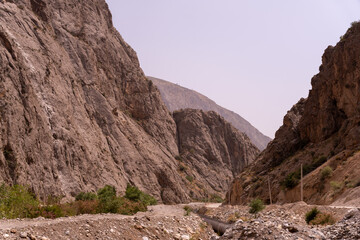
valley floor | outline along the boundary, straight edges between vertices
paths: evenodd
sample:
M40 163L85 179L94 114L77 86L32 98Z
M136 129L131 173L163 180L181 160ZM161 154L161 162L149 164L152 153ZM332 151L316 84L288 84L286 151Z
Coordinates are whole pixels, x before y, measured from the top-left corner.
M127 239L131 240L174 239L182 240L193 239L270 239L360 239L360 212L358 208L347 206L315 206L322 212L332 214L336 220L336 224L329 226L311 226L305 223L305 213L314 207L302 202L289 204L268 206L255 218L253 214L249 214L247 206L221 206L217 204L194 203L189 205L192 209L197 210L215 219L225 222L232 223L231 227L220 237L194 213L185 217L184 205L164 205L150 206L148 212L140 212L133 216L128 216L113 214L83 215L74 217L69 217L52 220L42 218L32 219L0 220L0 239L7 239Z

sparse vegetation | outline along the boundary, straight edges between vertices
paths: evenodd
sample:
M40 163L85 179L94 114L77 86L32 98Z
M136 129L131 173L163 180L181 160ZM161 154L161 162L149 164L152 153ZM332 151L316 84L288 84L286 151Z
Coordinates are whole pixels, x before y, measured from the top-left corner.
M19 218L36 217L36 212L39 208L40 204L33 194L31 194L28 188L23 186L17 185L11 186L11 187L4 184L0 185L0 217L11 218Z
M240 216L239 212L236 212L234 213L228 216L230 217L227 218L227 222L230 223L235 223L239 218L240 220Z
M301 168L298 168L297 170L288 174L282 182L282 184L285 188L290 189L294 188L294 187L298 184L301 177ZM319 157L321 158L316 158L309 164L307 164L303 165L303 176L307 175L308 174L313 171L327 161L327 158L324 156Z
M157 200L153 197L145 193L140 190L135 186L130 186L132 185L128 184L127 187L125 194L125 198L136 202L140 202L146 206L153 205L157 204Z
M183 172L186 171L186 167L182 164L179 164L179 170Z
M144 193L134 186L128 185L125 196L123 197L116 195L116 191L113 186L107 185L103 188L99 189L97 193L82 192L77 195L75 202L60 204L61 197L51 196L45 203L41 203L31 191L26 187L18 185L10 186L3 184L0 187L0 217L11 218L35 218L41 216L47 218L55 218L67 216L72 216L82 214L111 213L117 213L129 215L133 214L139 211L146 211L148 205L156 204L156 199L149 195Z
M316 217L311 222L310 220L310 224L315 225L331 225L335 223L336 222L332 214L320 213L318 213Z
M216 194L212 194L210 198L210 202L221 203L224 201L220 196Z
M316 218L316 216L321 212L315 207L313 208L308 212L306 213L305 218L306 223L310 224L310 222Z
M310 211L306 213L305 218L305 219L308 224L317 225L323 225L334 224L335 222L335 220L332 214L323 213L319 211L316 207L315 207L310 210Z
M334 192L336 192L342 189L343 187L343 186L342 182L335 181L331 181L330 184L330 185L332 188Z
M291 189L295 187L298 183L300 179L300 174L297 173L299 172L293 172L289 174L285 177L285 178L282 183L286 188Z
M324 167L321 171L321 175L320 179L323 180L332 176L333 170L330 166L328 166Z
M97 197L98 196L94 193L88 192L84 193L86 192L80 192L77 196L76 194L75 200L78 201L86 201L95 200Z
M192 211L192 208L190 206L186 205L186 207L185 205L183 209L185 210L184 216L189 216Z
M265 207L262 200L257 198L253 200L252 200L249 205L250 209L249 208L249 213L257 215L257 213L258 213L264 209Z
M194 181L194 177L189 175L187 175L186 178L189 182L193 182Z

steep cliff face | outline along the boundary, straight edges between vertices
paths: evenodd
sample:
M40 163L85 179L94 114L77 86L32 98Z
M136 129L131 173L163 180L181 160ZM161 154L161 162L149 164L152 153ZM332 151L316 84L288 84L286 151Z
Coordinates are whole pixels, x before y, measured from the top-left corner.
M0 180L9 183L29 184L40 196L52 194L70 196L81 190L93 190L106 184L112 184L122 191L128 182L136 185L166 202L186 201L188 197L181 185L183 181L176 173L177 167L173 158L178 152L175 138L176 130L175 124L161 100L159 92L146 78L141 70L135 53L124 41L112 25L111 15L104 0L77 1L67 0L63 1L21 0L17 1L1 1L0 6L0 117L1 138L0 143Z
M256 158L259 152L256 146L252 144L247 136L239 131L215 112L203 112L202 110L186 109L185 110L175 111L174 116L177 126L178 143L180 152L179 165L184 175L188 176L192 190L190 194L192 198L199 199L204 196L208 198L215 195L223 196L225 188L226 190L233 177L240 173L244 168Z
M240 131L246 133L250 139L253 144L257 146L260 150L264 150L271 139L263 134L246 120L239 115L218 105L213 101L205 96L197 92L180 86L167 81L152 77L147 77L153 81L160 91L163 100L166 105L170 111L174 111L182 109L190 108L195 109L200 109L206 111L214 111L221 115L224 119L232 124L236 128Z
M179 168L179 164L175 157L179 155L175 122L162 101L158 90L144 75L140 67L136 54L124 41L112 25L111 15L104 0L83 0L79 1L67 0L25 0L11 1L0 1L0 182L24 184L28 185L42 198L52 195L71 197L81 191L93 191L107 184L115 185L119 191L124 191L127 183L131 183L165 203L187 202L191 200L192 185ZM229 175L221 174L218 179L222 185L210 186L206 180L201 181L207 191L224 193L226 189L223 182L231 180ZM225 165L226 173L232 174L232 167L236 167L235 172L242 166L242 157L236 159L231 157ZM196 194L197 198L205 198L209 194L205 191ZM207 179L207 176L195 175L196 179ZM202 164L206 165L206 158L202 158Z
M358 152L360 148L360 74L360 23L353 23L351 27L335 47L328 47L323 56L319 74L312 78L312 88L307 99L300 100L288 113L284 118L284 124L278 131L275 138L254 163L242 174L238 176L231 187L230 192L232 203L244 203L256 196L261 196L265 201L269 199L268 184L268 178L272 184L271 190L275 201L283 202L300 200L299 180L300 164L304 165L304 200L313 203L329 203L346 195L348 191L360 184L360 169L354 166L360 163L360 156ZM331 168L332 174L325 176L323 169L327 166Z

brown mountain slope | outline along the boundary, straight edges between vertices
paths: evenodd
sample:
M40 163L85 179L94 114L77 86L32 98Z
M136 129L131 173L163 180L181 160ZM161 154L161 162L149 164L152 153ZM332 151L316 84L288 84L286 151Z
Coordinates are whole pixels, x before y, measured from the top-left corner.
M223 197L225 188L226 190L233 178L258 156L259 150L252 144L247 136L239 131L215 112L205 112L201 110L185 109L186 110L175 111L173 115L177 126L177 132L180 157L179 165L184 174L190 177L190 179L194 178L194 182L191 181L192 186L191 198L199 199L203 196L210 198L215 195L219 195Z
M246 133L249 137L252 142L261 150L265 149L267 145L271 140L270 138L264 135L247 121L239 115L218 105L213 101L205 96L197 92L180 86L167 81L152 77L147 77L153 81L160 91L163 100L170 111L176 111L176 110L189 108L196 109L200 109L206 111L215 111L223 117L235 127L242 132Z
M110 183L123 192L127 183L131 183L165 203L184 202L189 201L191 188L187 179L180 173L175 156L179 155L176 136L176 124L161 99L159 91L144 75L140 67L136 54L124 41L112 24L111 15L104 0L51 0L47 1L21 0L17 1L0 1L0 182L24 184L28 185L42 198L51 195L73 196L80 191L93 191ZM216 191L210 186L206 186L209 191ZM231 169L231 165L224 165L226 169Z
M336 46L327 48L323 56L319 74L312 78L312 88L307 99L300 100L287 114L284 118L284 124L277 132L275 138L262 153L252 166L236 178L230 189L231 203L245 203L253 197L259 196L268 201L269 197L267 182L269 178L272 185L271 190L274 200L280 202L287 202L300 200L299 178L300 174L300 165L304 163L304 201L311 203L327 204L337 200L346 198L349 192L353 192L346 201L350 201L352 197L357 195L353 191L360 191L359 187L354 189L353 188L360 185L360 136L360 23L354 23Z

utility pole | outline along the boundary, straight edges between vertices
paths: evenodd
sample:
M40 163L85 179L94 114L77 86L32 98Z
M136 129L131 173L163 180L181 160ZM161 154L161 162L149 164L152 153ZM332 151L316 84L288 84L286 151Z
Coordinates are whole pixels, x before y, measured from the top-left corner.
M229 185L229 197L228 195L229 199L229 205L231 205L231 182Z
M301 201L303 201L303 164L301 164Z
M268 187L269 191L270 205L272 205L272 199L271 190L270 179L268 175Z

